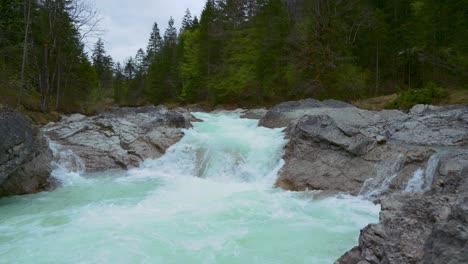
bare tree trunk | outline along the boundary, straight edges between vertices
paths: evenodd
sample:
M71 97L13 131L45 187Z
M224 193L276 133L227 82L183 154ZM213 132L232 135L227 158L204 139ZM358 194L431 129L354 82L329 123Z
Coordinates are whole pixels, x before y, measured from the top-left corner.
M60 45L57 50L57 74L56 91L56 100L55 109L58 110L59 106L60 91L61 79L61 72L60 55Z
M408 64L408 85L411 90L411 57Z
M379 42L377 42L376 57L376 69L375 92L375 96L378 96L379 90Z
M31 0L24 0L27 1L27 5L25 1L24 7L26 19L25 28L24 38L23 51L22 63L21 72L21 77L20 84L18 90L18 96L17 107L19 108L21 104L22 96L22 92L25 81L24 82L25 77L26 57L27 59L28 50L27 52L28 46L28 34L30 21L31 5Z
M43 85L41 93L41 110L42 112L46 112L47 108L47 98L49 90L49 77L48 58L48 46L49 45L45 44L43 50L44 61L43 70Z

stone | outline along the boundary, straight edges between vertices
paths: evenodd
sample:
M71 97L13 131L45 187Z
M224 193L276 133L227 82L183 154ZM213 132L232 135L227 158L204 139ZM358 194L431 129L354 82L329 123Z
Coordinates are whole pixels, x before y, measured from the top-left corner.
M380 223L370 225L362 230L359 240L359 246L348 252L335 263L340 264L354 264L360 261L366 261L373 264L382 263L396 264L405 263L451 263L458 264L465 263L468 258L467 248L468 242L468 150L455 150L454 153L443 154L435 182L447 182L441 185L435 184L430 192L417 194L407 193L394 193L381 199L382 210L380 214Z
M37 127L33 126L32 122L20 113L9 110L0 110L0 197L24 194L29 194L47 190L53 187L53 182L50 178L51 170L52 153L48 146L47 140L43 136L41 132Z
M341 192L359 196L381 204L380 223L369 225L362 230L358 245L340 258L335 264L378 263L386 264L429 263L467 263L468 231L468 105L441 107L422 105L416 106L407 113L395 110L369 111L356 108L345 103L309 99L295 102L288 102L272 107L261 120L260 125L272 128L286 127L285 132L289 142L285 147L284 164L276 184L280 188L294 191L319 190L327 194ZM424 188L406 188L419 170L424 178L419 180Z
M260 120L261 119L265 116L268 111L267 109L247 109L249 110L244 110L241 116L241 118L252 119L256 119Z
M59 122L49 124L43 128L47 136L54 142L71 151L83 161L86 172L94 172L115 169L127 169L138 166L143 160L161 157L168 148L179 141L184 136L183 129L191 128L191 122L199 121L186 110L182 109L168 109L162 106L147 106L135 108L117 108L111 111L102 113L96 116L87 117L77 114L65 117Z

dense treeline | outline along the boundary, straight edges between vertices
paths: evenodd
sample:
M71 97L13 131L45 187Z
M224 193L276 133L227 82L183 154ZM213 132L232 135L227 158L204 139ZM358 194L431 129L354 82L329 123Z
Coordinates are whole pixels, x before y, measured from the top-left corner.
M468 1L412 0L396 0L392 1L376 0L287 0L209 0L206 4L200 18L192 20L189 11L185 16L182 28L177 36L171 20L163 39L159 38L158 49L153 50L144 84L144 96L152 102L157 103L170 101L251 104L255 105L305 97L330 98L349 100L397 92L401 90L438 86L467 88L468 76ZM152 35L159 35L156 27Z
M120 105L138 105L148 103L197 103L251 105L261 105L308 97L350 100L398 92L423 90L432 97L437 87L456 88L468 88L468 0L313 0L208 0L199 19L187 12L178 31L172 18L163 32L154 23L146 50L140 49L134 57L130 57L121 64L115 63L106 53L103 41L99 39L88 59L83 48L83 27L91 19L82 17L86 10L79 0L2 0L0 9L0 91L24 106L29 98L38 98L40 110L92 111L99 102L113 102Z
M0 5L0 84L1 102L11 105L25 105L33 110L46 112L51 110L60 109L64 111L79 111L86 112L93 107L98 97L99 87L96 71L84 51L83 38L93 30L93 23L95 15L89 7L79 1L65 0L1 0Z

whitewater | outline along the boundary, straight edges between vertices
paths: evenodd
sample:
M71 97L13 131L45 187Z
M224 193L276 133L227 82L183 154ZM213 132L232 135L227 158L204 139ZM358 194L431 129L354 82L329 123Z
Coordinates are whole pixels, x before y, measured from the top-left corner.
M326 197L317 192L287 192L273 187L283 163L282 158L286 141L283 130L258 127L256 120L241 119L236 111L214 113L194 113L202 122L193 123L193 128L184 130L185 136L180 142L171 147L163 157L155 160L146 160L140 167L126 171L112 171L95 174L86 174L79 161L70 151L59 151L52 144L57 160L54 164L53 176L62 183L61 187L51 192L0 199L0 263L228 263L332 263L348 250L357 244L360 229L372 222L378 222L379 206L368 201L346 195Z

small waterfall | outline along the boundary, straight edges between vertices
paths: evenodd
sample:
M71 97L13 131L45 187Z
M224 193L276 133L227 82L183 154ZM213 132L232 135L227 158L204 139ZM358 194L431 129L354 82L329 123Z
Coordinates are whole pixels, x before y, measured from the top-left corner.
M124 172L116 171L88 175L78 155L51 141L50 146L54 153L53 174L66 187L29 196L8 198L0 207L0 263L173 263L256 263L260 264L281 263L332 263L348 249L355 246L360 230L370 223L378 221L380 206L348 195L315 198L312 192L297 193L283 191L274 187L280 168L285 164L282 158L286 142L282 129L270 129L257 126L258 121L239 118L239 113L194 113L202 122L194 123L194 127L184 131L186 135L159 159L147 160L139 167Z
M85 164L72 150L63 148L61 145L50 140L49 141L49 147L52 151L54 158L52 162L52 176L61 182L65 186L73 185L74 182L85 180L81 176L85 171Z
M436 173L438 169L440 158L437 154L432 155L428 161L425 169L419 169L414 173L413 177L409 180L407 185L405 189L405 192L415 193L420 192L426 192L430 190Z
M399 154L396 158L389 161L383 161L378 164L377 173L376 177L370 178L365 181L359 195L366 199L372 200L379 197L387 191L391 182L398 174L402 166L403 162L403 155Z
M147 160L142 167L131 171L130 174L153 175L156 167L159 174L196 177L223 182L257 183L272 186L276 180L278 170L282 167L277 165L282 162L283 148L286 143L282 129L268 129L257 126L258 121L238 118L239 112L212 114L196 113L197 118L204 119L204 123L195 123L193 129L186 130L184 138L178 143L169 148L164 156L155 160Z

